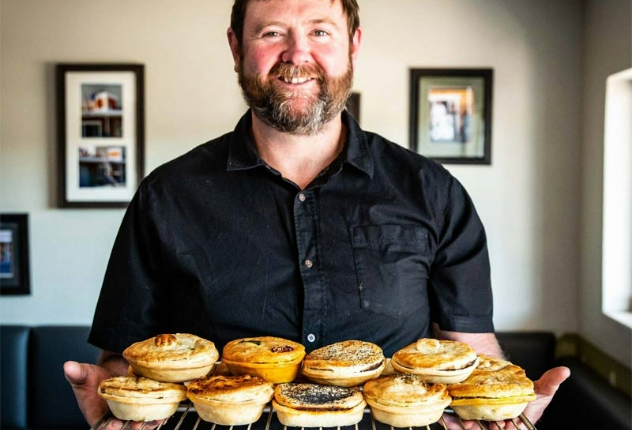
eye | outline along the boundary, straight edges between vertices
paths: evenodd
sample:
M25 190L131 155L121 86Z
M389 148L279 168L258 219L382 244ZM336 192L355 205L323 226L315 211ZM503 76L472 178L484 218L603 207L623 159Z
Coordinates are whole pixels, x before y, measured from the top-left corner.
M265 33L261 36L265 38L276 37L280 36L280 33L276 31L269 31Z
M316 30L312 33L316 36L323 37L321 36L326 36L329 34L326 31L322 30Z

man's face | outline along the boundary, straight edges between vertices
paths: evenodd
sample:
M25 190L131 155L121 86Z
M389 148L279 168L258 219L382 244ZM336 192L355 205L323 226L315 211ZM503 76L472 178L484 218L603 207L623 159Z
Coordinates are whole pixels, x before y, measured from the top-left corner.
M244 24L243 38L240 45L229 29L229 38L235 61L235 66L246 101L261 120L276 129L284 132L307 135L316 133L343 109L352 85L353 65L359 44L360 34L358 30L350 44L346 18L339 1L321 0L253 0L248 7Z

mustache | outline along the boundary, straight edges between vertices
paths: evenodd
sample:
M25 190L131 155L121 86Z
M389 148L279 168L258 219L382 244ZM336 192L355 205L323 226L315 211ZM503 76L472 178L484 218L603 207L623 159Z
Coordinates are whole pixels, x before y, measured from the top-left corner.
M269 75L275 76L286 80L290 80L293 78L299 78L303 77L311 79L316 79L322 83L325 77L325 72L318 64L302 65L298 65L287 63L277 63L270 69Z

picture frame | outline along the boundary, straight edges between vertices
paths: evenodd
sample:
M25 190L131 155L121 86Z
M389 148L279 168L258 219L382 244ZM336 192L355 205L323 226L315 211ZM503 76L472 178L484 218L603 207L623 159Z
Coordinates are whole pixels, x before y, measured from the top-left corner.
M28 214L0 214L0 295L26 295L30 294L30 273L29 250L28 225Z
M144 175L144 147L145 135L144 102L144 64L91 64L59 63L56 68L58 147L58 201L61 208L123 208L127 206Z
M474 164L491 165L493 69L487 68L471 69L410 69L410 148L415 151L442 164Z

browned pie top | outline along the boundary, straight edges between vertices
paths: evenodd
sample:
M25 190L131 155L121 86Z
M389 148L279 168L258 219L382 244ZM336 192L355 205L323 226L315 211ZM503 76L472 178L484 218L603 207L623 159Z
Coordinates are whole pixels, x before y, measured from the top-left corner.
M179 333L174 334L161 334L143 341L134 343L123 352L123 356L128 362L135 363L142 366L162 368L182 368L201 367L215 363L220 356L213 342L191 334Z
M148 378L131 376L120 376L103 380L99 385L98 390L98 395L109 400L117 397L130 398L152 398L156 399L173 398L173 401L181 401L186 399L186 387L181 384L158 382Z
M305 349L302 344L281 338L268 336L256 337L237 339L227 343L223 350L222 356L222 360L225 360L242 363L279 363L298 362L302 360L305 355Z
M363 391L366 398L380 404L390 406L411 407L441 403L449 403L450 399L446 384L426 382L417 375L411 374L394 374L366 382L363 388Z
M187 389L189 397L194 396L198 398L228 402L246 402L251 400L264 398L264 402L271 400L274 391L273 384L259 377L247 375L235 376L223 376L221 375L197 379L190 382Z
M402 366L417 369L456 370L464 369L473 364L477 357L476 352L467 344L462 342L446 340L426 339L419 339L417 342L413 343L398 351L394 354L392 360Z
M526 377L525 371L520 367L507 361L486 356L479 356L479 365L464 382L449 385L448 389L452 398L488 398L525 397L531 400L535 400L534 386L532 381Z
M348 340L329 345L315 350L306 355L303 361L303 366L318 368L359 366L374 365L379 364L385 359L381 348L375 344L368 342L356 340Z
M350 387L328 386L310 383L286 383L275 386L274 398L279 405L301 410L343 410L350 409L360 404L364 399L359 387Z

